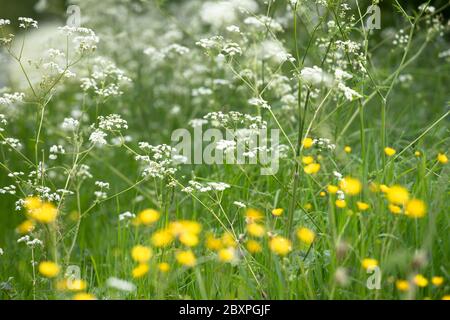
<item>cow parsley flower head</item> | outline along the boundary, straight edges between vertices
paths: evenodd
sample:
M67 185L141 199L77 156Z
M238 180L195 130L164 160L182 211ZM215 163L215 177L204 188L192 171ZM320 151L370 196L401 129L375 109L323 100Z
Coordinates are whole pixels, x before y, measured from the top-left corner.
M73 118L65 118L62 124L61 125L61 129L65 131L73 131L77 129L79 125L79 121Z
M38 28L38 22L35 20L31 18L25 17L20 17L18 18L19 22L19 27L24 29L33 28Z
M0 28L6 25L10 25L10 23L11 23L9 19L0 19Z
M320 68L316 66L311 67L306 67L302 69L300 73L300 77L308 84L314 86L318 86L322 85L329 86L332 84L332 77Z
M128 129L128 125L126 120L122 119L120 115L116 114L111 114L104 117L105 116L100 116L98 117L99 123L99 128L106 131L119 131L123 129Z
M90 141L94 144L99 145L103 145L107 144L107 141L105 139L107 135L106 133L99 129L97 129L93 132L92 132L89 138L89 142Z

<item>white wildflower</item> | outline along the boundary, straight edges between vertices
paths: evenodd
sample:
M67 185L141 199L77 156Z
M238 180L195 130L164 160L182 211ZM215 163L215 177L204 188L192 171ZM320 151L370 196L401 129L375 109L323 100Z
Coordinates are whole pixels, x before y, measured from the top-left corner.
M99 129L97 129L93 132L92 132L89 138L89 142L90 141L94 144L100 145L104 145L108 143L107 142L104 138L108 135Z
M115 277L111 277L107 279L106 284L108 287L116 289L122 291L128 292L132 292L136 290L136 286L132 283L125 280L120 279Z
M128 211L120 214L119 215L119 221L122 221L128 219L132 219L136 217L136 215Z

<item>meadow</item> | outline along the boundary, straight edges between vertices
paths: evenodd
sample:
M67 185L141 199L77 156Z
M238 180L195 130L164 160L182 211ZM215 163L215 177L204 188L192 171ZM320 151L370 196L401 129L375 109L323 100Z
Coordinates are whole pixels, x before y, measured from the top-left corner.
M449 105L450 59L448 1L426 1L418 6L411 1L271 0L188 1L73 0L56 20L0 16L0 299L427 299L450 300L449 174ZM223 133L222 138L203 137L200 151L194 148L190 158L180 153L172 134L180 128L191 134L199 130ZM205 149L214 156L244 151L245 162L206 162ZM261 137L262 132L276 133L278 140L255 146L249 137ZM273 170L261 154L278 163ZM52 11L43 5L33 10Z

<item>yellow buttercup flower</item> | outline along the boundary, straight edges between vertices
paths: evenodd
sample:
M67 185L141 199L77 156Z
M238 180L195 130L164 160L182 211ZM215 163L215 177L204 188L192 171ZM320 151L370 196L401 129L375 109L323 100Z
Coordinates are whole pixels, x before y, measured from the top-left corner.
M252 253L258 253L262 251L262 246L257 241L253 240L248 240L246 243L246 247L249 252Z
M59 274L60 270L60 269L59 265L51 261L44 261L40 263L38 269L41 274L45 277L49 278L53 278L57 276Z
M317 173L320 169L320 164L316 163L312 163L310 164L305 166L304 168L304 172L307 174L313 174Z
M370 258L366 258L362 260L361 264L363 268L367 270L374 267L378 266L378 261L376 259Z
M166 262L162 262L158 264L157 267L159 271L165 273L169 271L170 269L170 265Z
M306 156L302 157L302 163L306 165L310 164L314 162L314 158L311 156Z
M383 184L382 183L379 187L379 188L381 192L387 194L390 189L389 187Z
M245 213L247 223L249 223L256 222L263 219L264 218L263 214L260 210L252 208L248 208Z
M345 208L346 206L347 205L345 200L341 199L337 199L335 202L335 205L339 208Z
M231 262L235 260L236 258L235 253L235 249L231 247L232 248L226 248L219 250L218 255L218 257L219 261L224 262Z
M396 284L396 288L400 291L408 291L410 288L409 282L406 280L397 280L395 284Z
M213 235L209 234L206 239L206 246L208 249L216 251L222 248L222 243L221 239L217 238L216 239Z
M229 232L225 232L222 236L221 240L222 242L223 247L236 247L237 245L236 241L233 235Z
M337 186L333 185L328 185L327 188L328 193L332 194L336 194L338 192L339 188Z
M140 212L139 211L137 218L140 223L145 225L149 225L153 224L159 220L160 216L160 215L159 211L152 209L146 209Z
M433 285L437 286L441 286L443 283L444 282L444 278L439 276L436 276L432 277L431 281Z
M393 185L395 186L391 186L387 192L387 198L390 203L398 205L402 205L406 203L409 199L409 193L407 189L399 185Z
M423 276L424 275L418 274L413 278L414 283L419 287L426 287L428 284L428 279Z
M272 214L275 216L281 216L283 214L284 210L283 208L276 208L272 210Z
M358 201L356 203L358 208L360 211L364 211L368 210L370 206L368 206L370 205L364 202Z
M444 164L448 163L448 158L445 154L441 153L439 153L437 157L438 162L439 162L443 164Z
M444 295L442 298L442 300L448 300L446 301L450 300L450 295Z
M275 236L270 240L269 245L270 248L275 254L283 256L288 254L292 249L292 244L290 240L280 236Z
M169 230L165 229L163 229L155 232L151 237L151 242L153 246L158 247L165 247L171 244L173 240L173 238L172 234Z
M298 239L304 243L309 245L313 243L316 235L315 232L305 227L304 227L297 229L297 235Z
M20 234L25 234L30 232L34 230L35 226L35 225L33 221L28 219L28 220L23 221L18 227L17 225L16 232Z
M135 261L140 263L144 263L149 261L152 256L152 251L150 248L140 245L138 245L133 247L131 252L132 258Z
M249 234L255 237L260 237L264 236L265 232L265 228L262 225L254 223L251 223L247 225L247 230Z
M393 204L389 204L388 207L391 213L396 214L400 214L402 211L401 207L398 206Z
M351 153L352 149L350 146L345 146L344 151L347 153Z
M184 232L186 233L181 234L179 238L180 242L185 245L191 247L198 245L199 241L198 236L195 234L188 232Z
M75 279L73 280L66 280L66 286L68 290L73 291L82 291L86 289L87 285L86 281L85 281L81 279Z
M308 137L307 137L303 139L302 144L305 149L308 149L312 147L314 143L313 139L312 139Z
M195 266L196 262L196 258L194 254L191 250L187 250L185 251L180 251L176 253L176 259L178 262L180 264L184 266L191 267Z
M201 224L195 221L189 220L182 220L178 221L175 221L170 223L168 228L172 233L175 237L181 236L182 234L186 233L190 233L196 235L200 234L202 228Z
M32 210L29 210L29 214L31 218L39 222L47 224L55 221L58 213L57 209L53 204L49 202L46 202L41 204L41 206Z
M358 179L350 177L345 177L344 179L340 180L339 185L340 189L346 194L351 195L356 195L360 193L362 188L362 184L361 183Z
M385 154L390 157L394 155L395 155L396 151L396 150L390 147L386 147L384 150Z
M133 278L141 278L147 274L149 270L149 266L147 264L143 263L140 264L132 270L132 274Z
M31 211L40 208L42 204L42 201L37 197L27 197L24 202L24 207L29 211Z
M321 197L325 197L326 195L327 194L323 191L322 190L319 194Z
M425 216L426 212L426 207L425 203L421 200L417 199L411 199L411 200L407 202L405 213L408 217L413 218L421 218Z
M304 205L304 209L308 211L312 210L313 207L311 203L307 203Z
M420 157L422 155L420 151L415 151L414 155L417 157Z
M95 295L88 293L78 293L73 296L73 300L96 300L96 299Z

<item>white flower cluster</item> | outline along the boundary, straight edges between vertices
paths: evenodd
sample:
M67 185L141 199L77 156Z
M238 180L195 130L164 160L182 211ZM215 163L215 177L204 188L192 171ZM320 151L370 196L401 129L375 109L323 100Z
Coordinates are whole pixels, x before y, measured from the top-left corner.
M175 174L177 170L175 165L179 164L177 160L172 157L172 154L175 154L175 149L168 145L164 144L153 146L146 142L139 142L139 148L147 153L147 155L140 155L135 157L136 160L142 162L144 166L142 175L145 177L150 177L162 179L165 177Z
M242 202L238 201L234 201L233 204L241 208L245 208L246 206L246 204Z
M106 145L107 143L106 139L107 135L106 133L99 129L95 129L91 134L89 138L89 141L93 143L94 145L103 146L101 145Z
M221 0L219 1L206 1L203 3L199 13L201 21L211 26L216 29L230 24L237 20L238 18L239 11L243 12L252 13L258 10L258 3L253 0Z
M260 116L253 116L249 114L244 114L236 111L232 111L225 113L219 111L217 112L211 112L205 115L203 118L211 122L211 125L215 127L231 128L235 129L238 125L242 125L251 129L263 129L267 127L267 122L263 120Z
M418 9L420 10L418 11L424 11L426 13L433 14L436 10L436 8L435 7L428 4L429 3L424 3L420 5L419 5Z
M271 109L271 107L268 103L268 102L261 98L250 98L248 101L249 104L251 105L265 109Z
M193 97L204 96L209 96L213 94L213 91L209 88L204 87L200 87L192 90L192 95Z
M33 28L38 28L38 22L35 20L31 18L25 17L19 17L18 19L19 23L19 27L24 29Z
M12 185L8 186L6 186L2 188L0 188L0 194L8 194L12 195L16 194L16 186Z
M213 36L209 38L203 38L198 41L195 43L196 45L208 50L215 49L221 49L223 45L224 39L222 36Z
M8 106L13 104L15 103L22 102L25 95L24 93L16 92L14 93L8 94L10 93L5 93L1 96L0 97L0 105L4 105Z
M25 173L21 171L17 171L19 172L12 172L8 173L8 177L13 178L20 177L18 176L23 176Z
M8 123L4 114L0 114L0 132L2 132L6 129L2 128L8 124L6 123Z
M152 62L159 63L163 62L166 59L172 59L172 58L176 59L180 56L187 55L190 51L190 49L186 47L176 43L171 44L161 49L158 49L152 46L148 47L144 49L143 53L151 58Z
M282 43L278 41L272 40L264 40L256 47L257 53L258 58L262 60L268 61L272 61L275 63L280 64L286 62L286 61L295 62L295 58L290 54L286 50Z
M79 126L79 121L73 118L66 118L63 121L62 125L61 123L61 129L65 131L75 131Z
M115 96L119 96L123 94L121 88L122 86L131 82L130 78L126 76L124 71L116 67L114 63L103 57L97 57L94 61L93 70L90 76L81 78L81 88L85 91L92 90L96 94L104 98Z
M222 49L222 53L227 56L231 56L232 57L236 55L240 55L242 54L242 50L238 43L232 42L228 42L226 43L225 43Z
M28 247L33 248L37 247L38 246L43 246L43 242L39 239L38 238L30 239L32 238L28 235L25 235L17 240L17 243L21 243L24 242Z
M99 123L99 128L103 130L112 131L119 131L123 129L128 129L127 121L121 118L121 116L117 114L110 114L105 117L101 116L98 117Z
M0 19L0 27L7 25L11 25L9 24L11 23L9 19Z
M314 139L313 140L313 145L322 150L326 150L333 151L336 147L336 145L332 143L331 144L331 140L326 138L318 138Z
M133 219L137 216L136 215L128 211L120 214L119 215L119 221L121 221Z
M196 42L195 44L205 49L207 53L213 53L217 54L219 58L223 59L225 55L226 56L233 57L238 55L242 55L243 50L239 44L235 42L229 40L225 40L222 36L213 36L209 38L203 38Z
M94 194L97 200L103 200L107 198L107 193L104 191L107 190L110 188L110 184L107 182L100 181L96 181L95 184L100 190L95 191Z
M22 145L18 139L9 137L7 138L6 138L2 141L0 143L4 145L7 145L14 149L21 149L22 147Z
M58 154L63 154L65 153L65 149L60 145L53 145L52 147L51 145L49 152L50 152L49 159L52 160L56 160L58 158Z
M42 199L53 202L57 202L61 200L61 194L70 193L72 193L66 190L62 189L56 190L56 192L52 192L50 188L49 187L41 186L35 186L35 191L39 196ZM42 162L40 165L40 171L43 172L42 169Z
M136 285L128 281L124 280L115 277L111 277L107 279L106 284L108 287L122 291L127 292L132 292L136 290Z
M90 172L90 168L88 165L82 164L77 168L77 176L81 178L82 179L86 179L91 178L93 177L91 173Z
M347 100L352 101L362 97L359 93L345 85L345 81L351 79L352 75L342 69L336 68L334 72L334 77L329 74L320 68L316 66L312 67L313 68L307 67L303 68L300 73L300 77L309 85L314 86L318 86L323 85L330 88L334 86L342 93Z
M306 67L301 70L300 75L300 76L304 82L305 81L308 85L314 86L318 86L323 85L329 87L332 83L332 77L318 66L313 66L312 68L310 67Z
M60 32L68 37L73 36L72 42L75 46L78 53L83 54L92 52L96 50L99 39L96 35L94 31L88 28L80 27L70 27L72 26L66 26L57 28Z
M211 191L223 191L231 187L229 184L221 182L209 182L205 184L192 180L188 181L189 185L181 190L182 192L191 193L195 191L202 193L208 192Z
M402 29L401 28L397 34L396 34L394 39L392 42L393 45L398 46L403 48L406 47L406 46L409 41L409 35L404 33L406 32Z

